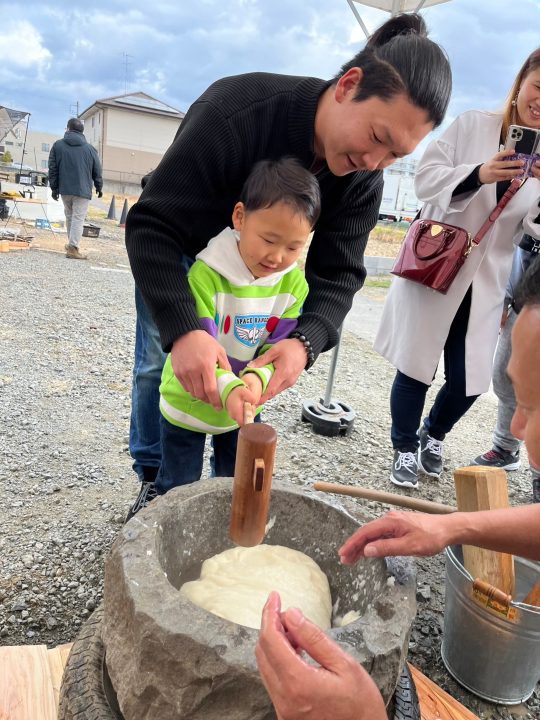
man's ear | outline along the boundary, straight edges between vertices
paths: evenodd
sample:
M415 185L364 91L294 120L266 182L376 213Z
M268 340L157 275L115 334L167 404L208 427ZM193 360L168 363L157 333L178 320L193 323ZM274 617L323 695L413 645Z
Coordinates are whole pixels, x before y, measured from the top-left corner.
M235 206L232 214L233 228L238 231L241 231L242 229L245 217L245 207L242 202L238 202Z
M346 99L355 96L358 88L361 84L363 77L363 70L359 67L353 67L341 76L337 82L335 90L335 97L336 101L341 103Z

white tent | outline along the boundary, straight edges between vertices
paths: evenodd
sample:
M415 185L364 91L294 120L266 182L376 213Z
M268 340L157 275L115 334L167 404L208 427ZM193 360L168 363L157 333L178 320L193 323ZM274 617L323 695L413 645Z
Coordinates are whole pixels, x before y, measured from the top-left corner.
M352 11L367 37L370 34L361 17L356 5L363 5L384 11L394 15L403 12L418 12L425 7L433 6L450 0L347 0Z
M4 139L11 129L19 122L29 115L29 113L8 108L4 106L0 106L0 142Z

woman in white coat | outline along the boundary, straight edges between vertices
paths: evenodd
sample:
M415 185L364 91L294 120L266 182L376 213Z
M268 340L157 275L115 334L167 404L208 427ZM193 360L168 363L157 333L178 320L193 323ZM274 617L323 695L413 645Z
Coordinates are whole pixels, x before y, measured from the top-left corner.
M437 479L442 469L444 437L480 395L489 388L506 284L510 273L514 243L525 233L540 239L540 162L532 168L533 177L528 179L512 199L478 246L474 247L446 295L401 278L395 278L388 296L375 342L375 349L398 369L391 392L392 438L394 454L390 479L395 485L417 487L419 470ZM523 173L523 161L508 161L509 151L501 151L510 123L540 129L540 51L539 47L527 59L517 76L503 112L469 111L458 117L443 135L429 145L419 165L416 178L416 195L425 202L421 216L466 228L474 237L513 179ZM427 417L421 422L425 398L443 351L445 364L445 380Z

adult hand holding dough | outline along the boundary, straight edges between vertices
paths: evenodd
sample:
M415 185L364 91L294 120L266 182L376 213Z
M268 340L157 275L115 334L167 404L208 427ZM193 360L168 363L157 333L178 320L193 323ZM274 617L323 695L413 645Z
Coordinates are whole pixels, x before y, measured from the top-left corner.
M299 610L292 608L281 614L281 602L278 593L272 592L263 610L262 624L256 651L257 662L263 682L273 702L279 720L387 720L386 710L381 696L375 684L363 667L331 640L315 625L305 618ZM298 654L301 649L319 663L319 667L310 665Z

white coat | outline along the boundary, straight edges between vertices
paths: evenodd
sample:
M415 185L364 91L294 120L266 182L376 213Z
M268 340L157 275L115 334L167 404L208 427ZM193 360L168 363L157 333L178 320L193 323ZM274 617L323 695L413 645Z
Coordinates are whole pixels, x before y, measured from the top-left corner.
M454 317L468 289L472 285L471 307L465 345L466 395L478 395L488 390L492 374L492 364L497 341L506 285L511 269L513 246L525 232L540 239L540 224L533 222L539 213L540 182L530 177L512 199L480 243L473 248L446 295L401 278L394 277L385 305L373 348L404 374L426 384L432 382ZM497 203L495 183L484 185L475 191L452 197L452 192L478 165L491 159L499 149L503 115L479 111L470 111L458 117L440 137L429 145L419 165L415 182L416 194L424 203L422 216L466 228L474 236Z

